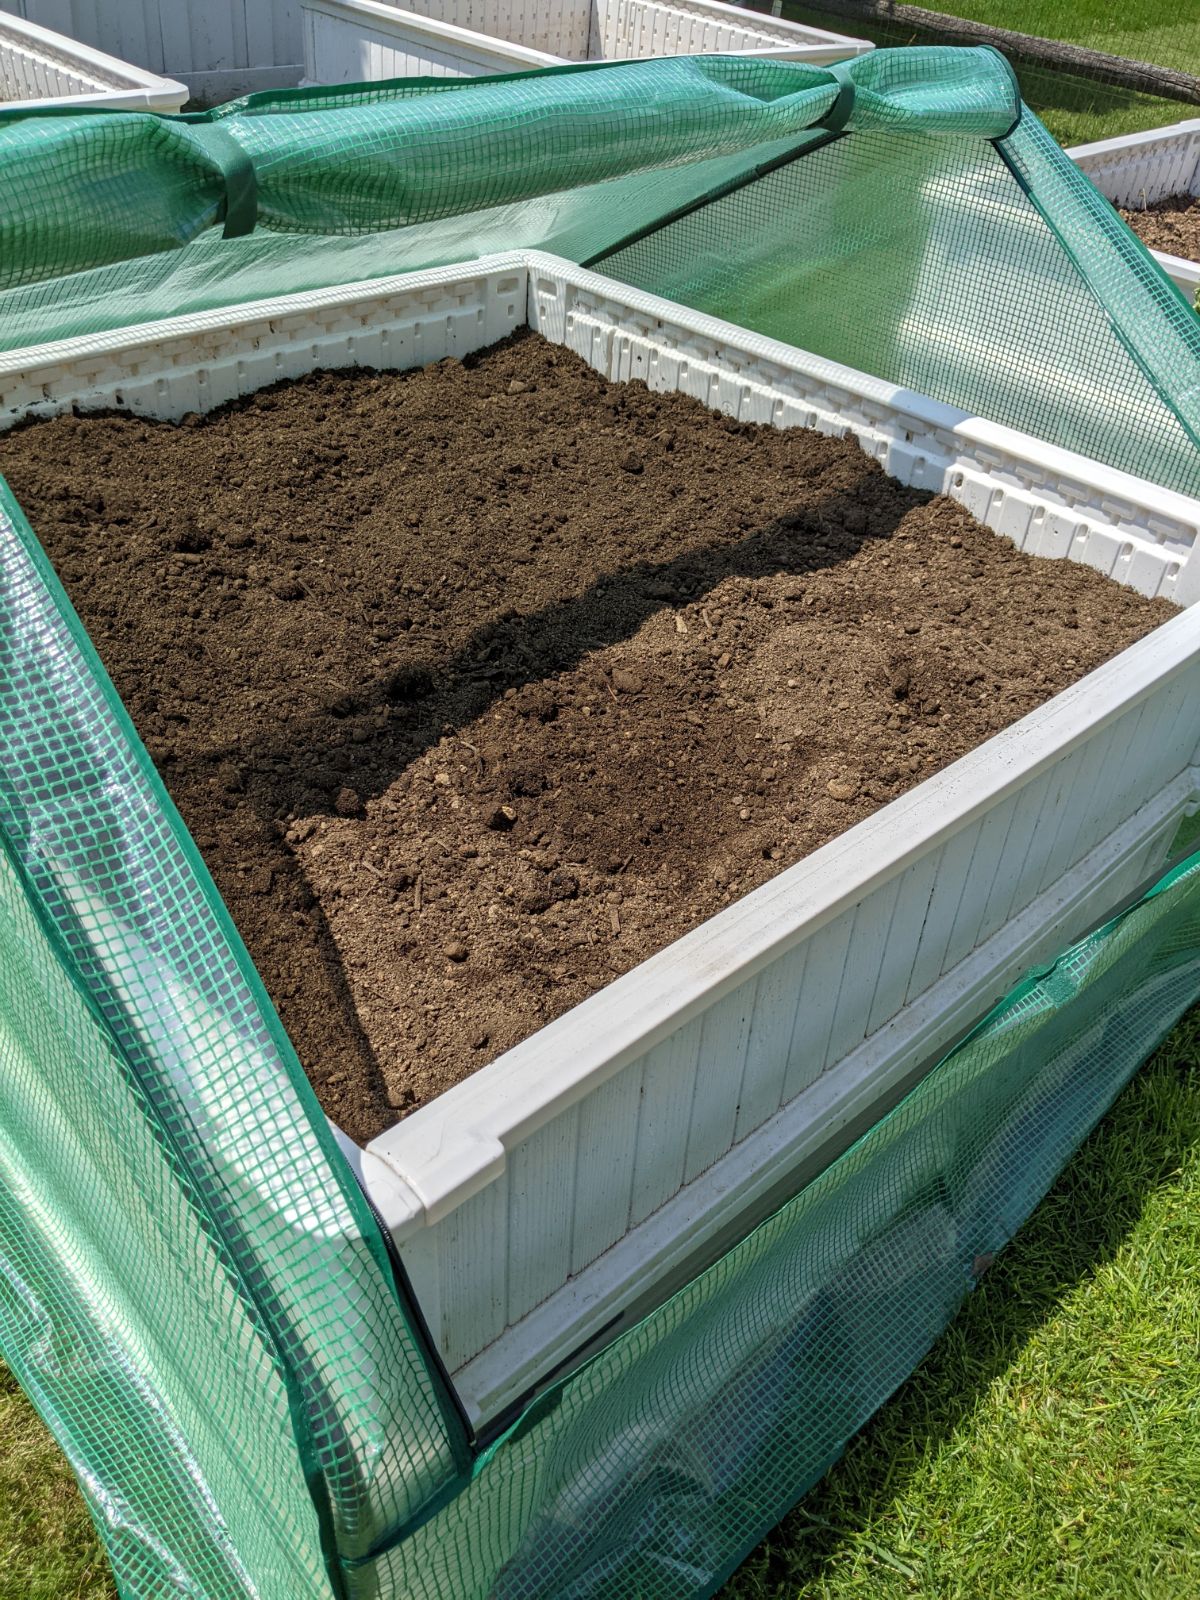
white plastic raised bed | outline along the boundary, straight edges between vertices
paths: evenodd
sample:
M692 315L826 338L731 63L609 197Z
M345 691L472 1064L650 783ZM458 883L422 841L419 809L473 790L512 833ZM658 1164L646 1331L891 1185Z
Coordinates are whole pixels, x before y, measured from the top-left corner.
M94 49L107 52L149 71L182 81L191 95L210 105L255 90L298 84L302 60L298 0L141 0L0 0L0 10L61 33Z
M301 0L306 82L332 84L426 75L455 77L507 73L591 60L623 60L697 53L743 53L823 64L872 50L871 43L751 13L715 0L410 0L403 9L377 0Z
M645 962L360 1150L345 1145L403 1254L434 1337L473 1416L488 1419L612 1327L659 1298L844 1145L1028 968L1073 941L1163 868L1182 819L1200 806L1200 607L1193 606L1047 704ZM483 347L526 322L613 378L680 390L743 419L851 433L901 481L953 496L997 532L1038 555L1087 562L1129 586L1188 606L1200 593L1200 502L538 253L521 253L0 355L0 428L25 415L107 406L175 418L323 366L409 367Z
M188 97L188 89L182 84L138 68L57 33L15 17L0 14L0 109L60 106L96 106L114 109L130 108L169 113L179 112Z
M1112 138L1070 148L1067 152L1103 194L1114 204L1128 209L1152 205L1162 199L1178 195L1200 195L1200 117L1161 128ZM1200 292L1200 263L1155 250L1154 256L1194 304Z

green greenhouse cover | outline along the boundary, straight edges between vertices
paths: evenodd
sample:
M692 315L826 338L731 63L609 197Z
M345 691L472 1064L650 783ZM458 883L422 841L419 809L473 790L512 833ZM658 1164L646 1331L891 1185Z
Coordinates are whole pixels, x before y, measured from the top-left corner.
M704 1274L532 1404L487 1450L469 1438L394 1262L199 855L21 510L0 484L0 1348L75 1466L126 1600L288 1600L335 1595L364 1600L699 1600L821 1473L916 1362L1135 1067L1200 991L1200 857L1018 990L885 1120ZM1200 323L1115 215L1021 106L1008 67L992 51L880 51L831 70L753 58L697 58L261 95L200 115L0 111L0 328L7 349L533 244L1191 493L1200 490Z

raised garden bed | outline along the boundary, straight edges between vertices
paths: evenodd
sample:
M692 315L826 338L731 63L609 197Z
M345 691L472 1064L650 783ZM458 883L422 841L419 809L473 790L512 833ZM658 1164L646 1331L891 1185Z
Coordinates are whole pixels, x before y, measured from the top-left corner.
M531 340L414 376L320 376L179 429L112 419L64 420L7 440L2 450L229 898L329 1106L364 1138L397 1112L523 1034L503 1055L351 1153L403 1251L434 1334L473 1413L492 1415L588 1340L664 1292L879 1110L1026 968L1091 926L1160 868L1197 789L1191 762L1200 732L1200 617L1178 615L1089 674L1087 669L1162 617L1086 569L1179 604L1193 597L1197 503L553 260L530 254L3 357L0 411L6 418L112 406L176 422L282 379L337 366L407 367L474 352L528 323L614 381L641 376L654 392L609 388L574 359ZM365 1031L332 1070L320 1059L350 995ZM755 422L813 428L854 440L723 426L673 389ZM210 677L235 682L226 728L211 728ZM276 918L290 922L292 973L271 976ZM998 531L1037 555L1075 558L1054 572L1020 558ZM96 565L96 530L122 550Z
M952 501L895 484L853 439L728 421L692 398L609 383L578 357L527 333L478 355L401 374L328 373L265 391L182 425L112 415L47 419L0 437L0 467L28 513L207 861L329 1116L363 1143L727 905L1032 709L1173 614L1084 566L1061 567L1017 552Z
M179 0L0 0L0 12L11 12L44 30L64 29L72 54L104 52L146 74L161 74L186 86L186 95L211 106L254 91L296 85L301 77L301 34L297 0L205 0L203 6Z
M0 13L0 110L62 106L99 107L107 109L143 109L167 114L180 111L189 94L185 85L144 70L32 22Z
M1200 215L1195 202L1200 193L1200 119L1192 119L1172 125L1074 147L1067 152L1152 250L1165 271L1194 304L1200 291Z
M698 53L740 53L823 64L871 51L870 42L749 12L717 0L516 0L414 0L403 8L375 0L300 0L304 36L305 80L310 83L376 81L405 76L475 76L557 66L570 61L624 60Z

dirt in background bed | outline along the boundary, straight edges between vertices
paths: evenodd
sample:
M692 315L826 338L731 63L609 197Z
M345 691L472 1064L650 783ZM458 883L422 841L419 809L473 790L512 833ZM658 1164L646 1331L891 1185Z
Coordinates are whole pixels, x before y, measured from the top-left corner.
M1200 262L1200 197L1184 195L1166 198L1146 208L1120 208L1120 215L1149 248L1194 261Z
M0 463L53 560L212 871L327 1112L358 1140L366 1140L698 923L1033 708L1172 614L1078 565L1026 558L952 503L898 487L852 441L729 422L687 398L607 383L575 356L525 334L470 359L403 374L321 373L174 426L109 415L39 421L0 438Z

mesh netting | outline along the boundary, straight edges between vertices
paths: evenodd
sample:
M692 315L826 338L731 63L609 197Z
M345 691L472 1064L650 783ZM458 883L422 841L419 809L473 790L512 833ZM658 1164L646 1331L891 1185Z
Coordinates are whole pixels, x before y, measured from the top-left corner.
M214 886L30 529L0 480L0 748L0 834L6 846L2 915L3 972L0 1166L9 1195L21 1197L2 1247L6 1354L36 1397L62 1363L96 1385L92 1426L103 1431L105 1457L86 1463L97 1484L112 1489L106 1463L134 1442L139 1422L162 1434L158 1454L130 1459L127 1480L165 1504L155 1462L173 1448L209 1517L230 1498L189 1453L191 1418L224 1436L219 1448L270 1493L269 1463L288 1442L326 1517L325 1535L343 1555L365 1551L424 1502L455 1467L453 1428L393 1286L380 1237ZM74 1278L78 1350L35 1287L43 1268L59 1298L64 1270ZM105 1396L105 1372L87 1373L87 1348L128 1356L120 1391ZM162 1553L133 1549L122 1572L131 1594L156 1593L145 1563ZM239 1595L236 1545L227 1582L201 1588L205 1596ZM317 1560L300 1539L287 1541L289 1564ZM162 1251L174 1258L160 1284L155 1272ZM155 1528L132 1517L124 1538ZM260 1432L273 1445L256 1465Z
M351 1595L434 1600L696 1600L716 1590L748 1550L837 1459L848 1439L914 1368L997 1251L1008 1241L1141 1061L1200 992L1200 857L1194 857L1133 910L1084 941L1014 993L882 1123L710 1270L539 1403L479 1464L469 1489L378 1559L351 1570Z
M0 485L0 1345L79 1471L125 1595L503 1597L700 1596L837 1454L848 1435L908 1371L971 1285L975 1261L1005 1241L1132 1069L1200 988L1200 866L1194 866L1026 989L849 1155L694 1284L532 1407L503 1441L474 1459L380 1236L213 885L31 532ZM681 59L492 79L260 96L204 117L0 113L0 326L10 347L521 246L551 248L636 282L1183 489L1197 489L1200 327L1152 261L1016 103L1011 76L992 52L938 50L869 56L832 72L780 62Z
M1200 322L1119 218L1028 114L1011 137L1000 142L868 130L828 143L592 262L598 270L628 282L1187 492L1200 491Z

